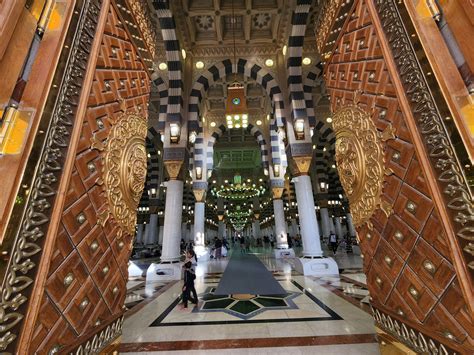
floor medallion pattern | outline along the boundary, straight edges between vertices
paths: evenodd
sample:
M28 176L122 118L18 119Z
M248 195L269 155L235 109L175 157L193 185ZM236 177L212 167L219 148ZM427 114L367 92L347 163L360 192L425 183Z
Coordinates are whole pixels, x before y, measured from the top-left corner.
M291 300L301 295L301 293L288 291L286 294L280 295L267 295L263 296L255 295L215 295L214 293L217 287L208 287L205 293L199 295L199 299L203 301L192 312L223 312L232 315L241 319L249 319L267 310L298 309L297 305Z

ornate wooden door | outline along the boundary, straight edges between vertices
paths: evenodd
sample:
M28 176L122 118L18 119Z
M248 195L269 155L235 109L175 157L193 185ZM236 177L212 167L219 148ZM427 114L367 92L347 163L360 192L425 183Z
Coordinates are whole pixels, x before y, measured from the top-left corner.
M325 11L327 20L320 29L318 44L325 55L325 81L330 94L334 130L336 135L335 152L340 180L349 199L351 211L356 225L376 324L417 351L423 352L448 351L470 352L473 348L472 306L473 255L468 246L472 236L472 197L438 110L439 102L435 101L418 61L399 13L404 4L381 0L360 0L340 5L338 1L328 2Z
M58 89L51 101L51 109L43 114L46 124L44 145L37 147L41 151L21 219L11 220L9 227L11 232L18 226L13 252L6 269L2 295L0 347L2 351L25 354L36 353L41 354L75 352L87 353L100 350L120 334L128 273L127 268L133 241L136 219L136 210L146 178L147 158L145 143L150 82L149 66L153 43L144 41L146 21L136 22L135 17L144 16L142 6L134 2L131 8L125 1L85 0L76 3L62 54L55 85Z

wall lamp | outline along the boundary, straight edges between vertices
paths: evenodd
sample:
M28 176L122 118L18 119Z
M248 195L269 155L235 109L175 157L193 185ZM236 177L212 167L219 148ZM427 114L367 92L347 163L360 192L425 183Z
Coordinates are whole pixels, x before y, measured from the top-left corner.
M189 142L192 144L194 144L196 140L197 137L197 133L195 131L191 131L189 135Z
M305 138L304 135L304 120L302 119L296 119L294 125L295 135L297 140L301 140Z
M170 123L170 142L175 144L179 142L180 137L181 129L180 125L177 123Z
M197 167L195 168L196 178L199 180L203 179L202 178L202 167Z

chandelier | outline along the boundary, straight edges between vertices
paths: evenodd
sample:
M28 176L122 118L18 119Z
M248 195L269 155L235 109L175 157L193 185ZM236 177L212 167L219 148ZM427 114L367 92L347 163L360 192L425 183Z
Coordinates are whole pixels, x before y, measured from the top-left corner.
M222 185L219 188L215 187L211 190L213 196L230 200L244 200L263 195L266 190L264 186L257 186L256 184L246 185L245 183L237 185L230 183L232 184Z

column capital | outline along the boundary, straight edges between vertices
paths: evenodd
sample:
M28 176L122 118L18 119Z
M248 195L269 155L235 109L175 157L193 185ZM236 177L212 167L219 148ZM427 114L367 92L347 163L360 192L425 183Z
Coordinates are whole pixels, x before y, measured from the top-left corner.
M181 160L166 160L168 161L164 161L164 164L167 172L170 178L170 180L178 180L183 163L183 161Z
M324 201L317 201L317 205L321 208L328 208L329 204L328 206L328 201L326 200Z
M309 174L310 165L311 165L312 156L293 156L289 161L289 165L292 175L296 177L296 176L307 175Z
M196 203L204 203L206 199L206 194L207 190L205 189L193 189L193 193L195 197L196 201Z
M281 199L283 194L284 188L285 187L281 187L273 186L271 187L272 191L273 199Z

